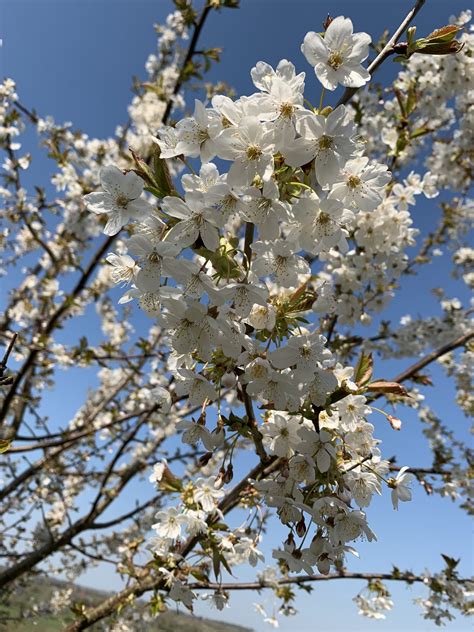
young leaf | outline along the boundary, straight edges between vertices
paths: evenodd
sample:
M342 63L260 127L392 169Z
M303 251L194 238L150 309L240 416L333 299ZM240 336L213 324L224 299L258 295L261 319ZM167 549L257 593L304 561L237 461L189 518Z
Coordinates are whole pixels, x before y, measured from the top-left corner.
M359 359L357 366L355 370L355 381L359 386L363 386L371 379L373 371L373 359L372 354L368 354L362 353Z
M379 380L371 383L367 386L367 390L375 392L396 394L402 396L407 396L408 394L405 388L401 384L394 382Z
M8 451L11 445L11 440L6 440L0 439L0 454L4 453Z

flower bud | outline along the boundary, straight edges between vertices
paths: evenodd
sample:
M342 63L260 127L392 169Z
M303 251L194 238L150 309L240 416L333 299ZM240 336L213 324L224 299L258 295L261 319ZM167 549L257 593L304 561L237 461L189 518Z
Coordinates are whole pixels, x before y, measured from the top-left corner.
M302 517L300 521L297 523L296 528L297 535L300 537L303 537L306 531L306 527L304 517Z
M224 484L225 470L221 467L214 483L214 488L217 490L221 489Z
M207 465L212 457L213 453L209 451L200 457L198 463L199 467L203 467Z
M328 13L327 17L323 23L323 27L324 31L326 31L331 23L332 23L334 18L332 18Z
M387 418L390 424L393 429L398 431L401 429L402 423L400 419L396 417L389 414L388 413Z
M226 483L226 484L232 481L233 477L233 468L232 464L229 464L226 470L224 477L224 483Z
M235 386L236 382L236 378L235 374L231 373L227 373L222 376L221 381L222 386L226 388L231 388Z
M295 546L295 541L293 536L291 532L290 532L285 542L286 546L287 544L292 550Z

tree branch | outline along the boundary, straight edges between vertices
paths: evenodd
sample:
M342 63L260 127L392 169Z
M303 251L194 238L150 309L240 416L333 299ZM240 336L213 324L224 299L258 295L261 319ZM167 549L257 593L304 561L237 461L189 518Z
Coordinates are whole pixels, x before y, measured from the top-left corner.
M181 66L181 71L174 87L172 96L168 101L164 115L163 114L162 124L166 124L168 120L173 107L174 97L180 90L185 80L185 71L187 66L196 52L196 47L202 30L209 13L211 9L211 5L206 3L197 22L196 22L192 38L185 57Z
M393 48L405 31L411 22L421 9L425 3L426 0L418 0L406 16L382 50L368 67L368 72L372 75L387 58L394 53ZM360 88L347 88L338 102L337 106L348 103L354 95Z
M258 590L294 584L302 584L340 579L374 580L397 581L401 581L409 583L419 582L421 583L425 581L425 577L408 572L395 575L391 573L365 573L347 572L345 571L340 573L331 573L327 575L305 575L285 578L273 581L250 582L228 583L192 583L188 585L191 590L211 589L227 591L236 590ZM463 583L471 582L473 579L465 578L461 578L456 581Z
M108 616L120 606L124 606L131 598L140 596L146 592L164 587L164 580L162 576L154 577L150 575L151 569L146 567L142 576L126 588L95 607L89 609L84 612L81 619L75 621L65 628L62 632L79 632ZM276 457L271 457L271 461L268 465L260 463L249 472L222 500L218 507L223 514L227 513L237 505L243 492L249 484L249 479L255 479L269 474L277 468L282 461ZM181 547L180 554L184 558L190 553L200 538L195 536L187 539Z
M471 331L446 344L427 355L419 361L411 366L394 378L394 381L399 383L407 380L414 376L421 370L428 365L442 356L457 348L466 344L474 337L474 331Z

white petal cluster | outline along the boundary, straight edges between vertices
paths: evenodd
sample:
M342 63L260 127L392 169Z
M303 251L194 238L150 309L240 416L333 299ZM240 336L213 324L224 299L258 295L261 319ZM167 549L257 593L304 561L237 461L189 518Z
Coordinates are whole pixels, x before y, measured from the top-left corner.
M213 530L225 494L222 487L232 479L234 446L252 444L260 458L279 462L281 466L267 476L251 482L252 488L289 530L288 538L274 556L289 572L326 573L343 565L346 553L358 554L352 545L359 539L376 540L365 511L385 482L391 490L393 506L411 499L410 483L413 477L404 466L394 478L388 478L389 464L383 459L368 416L373 411L351 367L340 365L314 321L322 313L344 324L370 323L370 312L380 311L392 293L384 287L396 281L407 265L404 249L415 243L410 210L420 192L430 199L438 194L438 175L410 173L393 185L387 164L373 160L365 152L370 143L364 136L365 130L350 107L313 108L304 97L305 75L284 59L275 68L261 61L250 71L257 93L234 100L219 94L206 103L196 99L193 113L171 126L161 126L154 141L159 148L162 174L167 181L178 158L189 170L165 191L147 187L155 202L140 198L144 184L136 174L105 166L101 174L103 192L87 194L85 201L91 211L109 215L104 232L111 236L134 221L124 252L109 255L113 282L132 284L122 301L138 299L140 306L161 325L171 352L169 368L173 375L173 403L186 399L199 419L181 419L176 427L189 448L204 448L206 476L176 487L183 505L163 509L156 515L154 553L164 560L184 537L202 534L213 549L213 562L231 565L243 559L254 565L259 561L258 540L238 530L222 535ZM353 32L352 21L341 16L331 21L323 34L307 33L301 49L324 89L363 86L371 77L362 64L367 59L370 36ZM381 591L376 595L359 595L357 602L362 612L379 619L392 603ZM399 130L389 126L382 139L398 160ZM170 592L185 603L193 598L170 574ZM158 464L149 480L157 485L176 484L162 479L167 466ZM216 595L218 608L225 604L226 597ZM223 463L216 476L213 469L220 458ZM216 405L217 417L206 410ZM254 404L263 412L255 417Z

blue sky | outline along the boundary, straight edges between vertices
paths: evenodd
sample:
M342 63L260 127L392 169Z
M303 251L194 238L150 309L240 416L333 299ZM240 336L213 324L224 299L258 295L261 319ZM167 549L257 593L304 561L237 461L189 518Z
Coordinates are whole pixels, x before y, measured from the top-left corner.
M92 137L107 137L126 119L132 76L145 77L143 66L147 55L155 49L156 37L152 24L163 20L173 4L168 0L0 0L0 36L4 42L0 54L0 75L15 78L21 102L43 114L51 114L58 122L69 121ZM222 62L209 73L209 81L226 80L241 95L253 91L249 70L260 59L275 65L283 57L295 62L297 69L307 71L307 97L314 102L319 96L319 87L299 48L306 31L319 29L327 14L351 16L356 31L365 30L376 40L384 29L396 26L412 4L406 1L354 0L323 2L319 0L242 0L242 9L212 14L203 32L201 47L223 47ZM380 542L358 546L362 559L351 564L352 571L388 571L393 563L403 569L441 568L440 552L463 559L461 570L465 575L472 571L469 519L450 501L427 497L418 486L412 503L402 504L398 512L393 512L388 494L374 502L369 511L370 523ZM424 622L411 601L422 589L391 583L396 608L383 623L359 618L351 598L364 584L350 580L317 584L311 596L301 593L298 617L281 620L282 631L371 630L427 631L437 629L429 622ZM418 277L411 277L384 316L396 323L403 314L423 315L440 311L429 289L435 285L448 287L448 295L466 298L465 288L450 278L449 253ZM430 466L429 453L415 414L403 411L403 432L394 434L381 415L371 419L386 447L386 457L397 453L399 465ZM62 387L48 395L46 412L66 422L95 378L76 370L61 377ZM466 438L466 421L454 404L454 391L439 369L433 369L432 374L440 377L438 388L429 390L430 403L441 418L447 419L460 437ZM429 0L416 21L420 36L447 23L448 16L469 6L464 0ZM252 607L253 601L263 601L255 595L236 593L230 609L212 615L260 630L267 629ZM414 212L415 224L426 232L438 218L437 200L420 200ZM111 588L118 585L107 569L100 568L85 575L82 583ZM35 184L46 185L50 169L47 160L41 160L31 169ZM394 76L398 67L389 59L376 78L387 84ZM270 560L272 547L279 543L281 531L273 528L264 548ZM393 376L407 363L394 361L381 366L384 376ZM146 482L134 486L126 497L142 498L150 492ZM451 630L469 630L466 621L458 619L447 627ZM78 327L90 329L89 315L80 319ZM35 152L35 142L29 133L24 144ZM138 328L147 324L135 311L134 323ZM4 291L17 281L12 278L1 280ZM206 606L197 607L198 614L210 614ZM65 406L63 389L68 389L68 402ZM250 573L244 572L239 578L250 579Z

